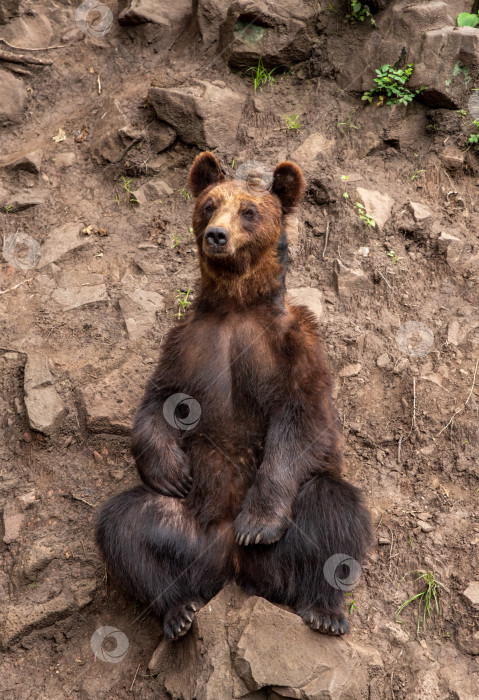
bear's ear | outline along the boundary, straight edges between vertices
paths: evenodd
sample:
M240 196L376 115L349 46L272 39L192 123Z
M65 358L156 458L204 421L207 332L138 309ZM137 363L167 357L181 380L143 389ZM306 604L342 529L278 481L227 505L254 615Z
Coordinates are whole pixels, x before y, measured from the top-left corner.
M273 174L272 191L280 200L285 213L290 212L300 201L303 195L306 184L300 168L296 164L287 161L277 165Z
M188 183L193 196L197 197L209 186L225 179L223 172L219 163L213 153L207 151L198 155L195 159L191 167L188 177Z

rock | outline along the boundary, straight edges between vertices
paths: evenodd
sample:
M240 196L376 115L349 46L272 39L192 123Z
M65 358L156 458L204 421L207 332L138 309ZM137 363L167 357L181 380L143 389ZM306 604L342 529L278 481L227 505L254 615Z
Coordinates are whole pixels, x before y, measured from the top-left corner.
M422 224L433 216L433 213L430 207L421 203L418 203L410 201L409 203L409 207L416 223Z
M460 325L458 321L454 321L448 324L447 342L455 346L459 346L464 339L467 332L461 331Z
M207 48L212 44L219 40L219 28L226 18L228 9L231 4L231 0L198 0L197 21L200 34L204 47Z
M30 580L36 580L38 574L42 571L56 558L62 554L62 547L60 542L56 541L52 544L51 535L43 538L36 540L30 548L26 550L22 557L22 569L24 576Z
M43 152L39 149L25 154L12 160L6 162L5 165L13 170L23 170L35 174L39 174L41 169L41 164L43 156Z
M76 163L76 154L73 152L63 152L65 153L60 153L56 155L54 159L54 163L57 168L66 168L70 167Z
M338 700L347 698L368 699L368 676L383 667L379 653L371 647L364 647L343 639L327 637L311 631L297 615L278 607L259 597L249 597L236 586L228 586L197 613L192 630L174 644L162 639L149 664L150 673L157 675L162 687L173 700L216 700L236 697L259 698L273 697L267 692L269 688L279 697L299 698L313 700L323 697Z
M2 35L6 41L26 49L34 49L43 48L50 45L53 34L52 26L46 15L41 13L25 14L13 20L3 29Z
M130 144L136 136L140 138L141 134L132 129L127 114L127 108L122 105L120 100L112 97L104 100L98 108L97 116L89 130L91 137L91 155L94 161L100 164L106 162L118 162L126 147Z
M423 532L428 533L432 532L435 529L432 525L427 522L423 521L419 519L417 522L417 525Z
M64 288L58 288L52 291L51 298L65 310L69 310L93 303L108 301L109 299L105 284Z
M56 428L66 414L66 410L53 384L52 377L48 364L48 358L44 355L37 353L32 353L28 355L25 367L24 381L25 401L30 428L48 436Z
M34 490L20 496L19 496L18 500L21 506L22 510L25 510L31 507L36 501L36 494Z
M173 3L158 2L158 0L129 0L127 7L120 13L119 18L120 24L132 24L151 23L160 25L171 28L175 28L184 23L192 14L192 0L179 0Z
M373 218L378 228L382 228L390 218L394 200L389 195L374 191L358 187L357 192L365 207L367 214Z
M293 305L303 305L309 308L315 316L318 322L319 322L323 314L323 293L318 289L310 287L289 289L287 293L289 303Z
M83 402L86 410L87 426L94 433L103 432L128 435L131 430L135 413L144 392L151 368L143 364L140 357L135 355L120 367L93 384L83 387L81 391Z
M27 99L27 94L23 80L13 76L9 71L4 70L0 70L0 125L9 124L16 124L22 121L23 112Z
M455 146L447 146L440 154L440 158L443 164L446 169L452 171L456 171L461 168L464 164L464 156L461 150Z
M313 133L292 153L291 160L295 162L304 169L306 169L315 162L320 155L327 157L331 152L334 146L334 140L330 140L320 133Z
M149 89L148 98L154 109L158 118L170 124L185 143L195 145L202 149L232 146L236 139L236 133L241 120L245 97L226 87L222 88L205 81L193 79L191 85L185 87L169 88L153 87Z
M446 255L446 259L449 264L453 265L459 262L464 248L464 242L459 238L451 234L444 232L442 232L438 238L437 243L438 252Z
M266 0L238 0L230 4L225 19L219 27L220 42L219 49L228 64L235 67L248 67L256 65L260 57L267 68L286 67L290 68L309 57L317 39L316 26L318 7L313 3L298 3L293 0L284 0L280 3L271 3ZM204 27L204 10L200 6L199 15L203 18L199 25Z
M91 239L80 235L80 231L84 228L85 224L81 222L69 222L57 228L52 231L42 247L41 256L39 263L37 267L40 269L51 263L56 261L68 253L89 243Z
M339 376L345 378L352 377L358 375L362 369L362 365L358 363L350 364L343 367L339 372Z
M17 503L13 502L8 502L5 506L3 513L3 521L4 533L3 542L6 544L10 544L16 541L19 537L22 525L25 519L24 513L18 511Z
M149 181L145 184L132 192L134 198L138 200L140 204L144 205L148 203L157 201L163 197L173 194L174 190L166 183L160 179L154 179Z
M479 608L479 581L475 581L470 583L466 589L463 594L467 601L475 608Z
M379 368L391 369L393 365L393 364L390 357L387 353L384 353L378 357L376 363Z
M10 213L17 213L33 206L37 206L45 203L47 197L45 190L34 188L30 189L13 194L6 195L2 193L0 197L0 205L3 209L8 206Z
M347 297L363 292L368 286L368 280L363 270L359 267L352 267L350 268L345 265L339 259L335 259L333 266L333 279L336 290L339 295Z
M463 628L459 628L457 632L456 638L459 649L464 653L474 655L476 656L479 655L479 630L477 630L471 634L469 630Z
M164 308L163 298L155 292L149 292L138 288L120 299L120 307L130 339L135 341L147 334L155 324L157 311Z

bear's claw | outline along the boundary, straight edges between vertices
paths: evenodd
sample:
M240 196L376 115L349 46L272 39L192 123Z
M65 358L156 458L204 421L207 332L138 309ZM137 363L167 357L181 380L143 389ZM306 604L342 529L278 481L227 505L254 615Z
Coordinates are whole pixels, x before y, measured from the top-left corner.
M303 611L297 611L297 613L312 630L325 634L329 634L335 636L341 636L350 632L349 622L342 613L328 611L315 608L311 608Z
M247 512L241 512L234 521L235 539L237 544L245 546L261 544L272 544L277 541L282 537L288 526L288 518L277 518L276 521L268 523L263 521L259 521L255 522L254 516L250 516Z
M168 640L173 641L185 635L191 627L194 618L197 611L202 607L203 603L197 600L185 603L166 614L163 626L163 631L164 635Z

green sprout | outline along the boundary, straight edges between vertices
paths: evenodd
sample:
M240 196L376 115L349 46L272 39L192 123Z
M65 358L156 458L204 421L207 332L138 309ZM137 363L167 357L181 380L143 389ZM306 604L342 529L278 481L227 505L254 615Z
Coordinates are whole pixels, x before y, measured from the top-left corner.
M361 2L356 2L356 0L348 0L349 9L349 13L346 14L346 18L353 22L364 22L366 18L369 18L372 26L376 25L375 21L368 6Z
M185 314L187 306L192 304L189 300L189 295L191 290L192 289L188 288L187 292L183 292L177 289L176 301L177 301L179 305L178 312L174 315L178 318L182 318Z
M394 251L390 250L387 254L389 258L390 256L392 259L393 264L397 264L398 261L402 259L403 258L398 257L398 256Z
M246 73L252 72L253 76L254 86L254 92L255 92L264 85L269 84L271 85L275 83L275 80L272 74L278 69L274 68L270 71L267 71L264 67L261 56L258 61L258 65L255 67L251 67L246 70Z
M368 214L364 206L361 202L357 202L353 205L361 221L362 221L369 227L376 228L376 223L373 217Z
M414 600L418 600L419 607L418 608L417 633L420 631L421 621L425 630L426 626L426 618L430 618L435 608L437 616L439 613L439 604L438 599L440 590L439 587L445 588L443 584L437 580L433 573L427 569L426 572L414 572L418 575L415 581L425 581L425 588L421 591L404 602L397 610L394 617L395 621L399 623L398 617L405 607L412 603ZM423 608L423 613L421 616L421 608Z
M300 117L295 112L294 114L290 116L290 117L283 114L286 124L288 130L299 130L303 125L299 123Z
M415 171L413 175L410 177L410 181L415 181L421 174L426 172L426 170L425 169L422 169Z

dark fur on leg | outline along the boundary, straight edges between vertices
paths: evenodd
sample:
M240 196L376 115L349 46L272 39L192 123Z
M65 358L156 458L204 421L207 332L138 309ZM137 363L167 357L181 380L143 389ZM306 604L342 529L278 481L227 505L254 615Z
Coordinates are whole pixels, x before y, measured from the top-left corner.
M345 554L359 562L363 560L372 539L370 517L359 490L341 478L323 474L313 478L302 487L294 503L292 521L283 537L273 545L241 548L240 561L241 570L238 581L248 592L265 597L273 602L290 605L314 629L332 634L344 634L350 630L343 613L344 589L333 587L325 578L323 568L326 561L335 554ZM340 566L336 572L336 580L346 579L349 572L347 566Z
M196 611L216 594L232 576L231 543L227 545L228 535L227 529L218 527L208 532L199 529L188 513L185 503L178 499L162 496L145 486L139 486L115 497L103 505L98 516L96 526L96 540L109 569L130 593L136 599L145 604L165 623L165 635L173 639L186 632Z

